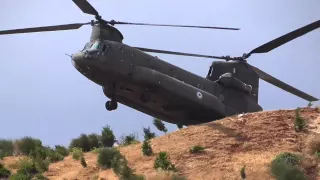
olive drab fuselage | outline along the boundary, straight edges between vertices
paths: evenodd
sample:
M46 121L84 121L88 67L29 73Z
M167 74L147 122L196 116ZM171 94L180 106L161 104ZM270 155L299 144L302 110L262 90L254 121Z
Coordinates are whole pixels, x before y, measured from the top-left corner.
M246 66L242 63L227 63L234 67L230 71L216 73L211 71L215 70L214 62L206 78L202 77L166 62L156 57L122 43L123 35L113 27L100 28L99 26L93 26L91 38L82 51L74 54L72 60L73 64L78 70L82 74L92 81L103 87L103 91L107 97L111 98L120 103L152 116L159 118L170 123L188 125L202 123L215 120L232 114L262 110L257 101L251 94L252 88L230 74L238 66ZM228 77L218 78L222 75L229 72ZM233 98L232 102L229 97Z

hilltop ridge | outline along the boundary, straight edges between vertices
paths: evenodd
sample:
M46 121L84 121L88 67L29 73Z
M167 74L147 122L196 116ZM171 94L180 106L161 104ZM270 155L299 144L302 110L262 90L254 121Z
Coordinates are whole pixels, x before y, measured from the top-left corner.
M158 174L153 168L153 164L157 154L161 151L167 152L170 160L176 166L179 174L192 180L221 179L240 179L240 170L245 164L246 168L247 179L274 179L270 174L268 167L275 156L282 152L291 152L302 154L308 163L305 167L305 173L312 179L316 179L318 165L314 156L308 152L309 147L308 143L314 136L320 133L320 116L319 109L313 108L301 108L300 115L306 120L307 124L305 131L300 132L296 132L294 126L295 114L295 110L279 110L250 113L229 117L213 122L187 127L160 137L153 138L150 142L155 155L149 157L142 154L141 143L120 147L120 151L126 158L130 167L134 169L136 173L144 175L148 179L152 179ZM96 166L97 159L97 155L91 152L84 154L89 167L83 168L80 163L69 156L62 161L50 164L49 169L44 175L51 179L93 179L94 176L106 179L119 179L111 170L101 170ZM195 145L200 145L205 148L204 153L196 154L189 153L189 148ZM17 157L6 157L3 161L7 167L16 161Z

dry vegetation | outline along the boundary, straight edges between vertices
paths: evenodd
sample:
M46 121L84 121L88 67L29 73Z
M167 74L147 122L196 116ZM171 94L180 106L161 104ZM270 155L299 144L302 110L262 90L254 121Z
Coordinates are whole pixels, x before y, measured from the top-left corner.
M299 114L304 123L302 129L296 127L301 121L297 122L297 115L295 110L283 110L244 114L226 118L222 120L195 126L191 126L163 136L148 139L148 143L152 146L152 155L144 155L142 149L142 142L135 142L132 144L118 147L119 151L127 161L128 167L135 170L134 173L138 175L142 175L151 180L178 179L173 176L178 175L192 180L221 179L241 179L241 174L248 179L275 179L271 172L271 163L280 153L287 152L294 154L299 160L296 171L301 171L309 179L318 179L318 159L320 156L320 114L318 109L309 107L300 109ZM48 170L42 174L51 179L119 179L119 176L115 174L113 168L102 169L97 162L99 151L95 150L90 152L84 152L83 155L86 166L85 168L78 160L73 159L71 154L65 157L62 161L58 161L50 164ZM169 160L175 166L176 172L157 172L154 167L154 163L160 152L166 152ZM16 172L18 167L17 162L18 157L9 156L4 158L2 161L7 168Z

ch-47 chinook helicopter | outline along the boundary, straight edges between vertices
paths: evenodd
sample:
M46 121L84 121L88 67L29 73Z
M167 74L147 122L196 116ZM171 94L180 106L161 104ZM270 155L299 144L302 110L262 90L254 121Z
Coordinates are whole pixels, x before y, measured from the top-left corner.
M258 103L259 78L264 80L282 89L308 101L317 101L318 99L307 94L277 79L253 66L248 64L246 60L250 55L257 53L266 53L294 39L320 27L320 20L314 22L280 37L265 44L240 57L202 55L136 47L132 47L123 43L123 34L113 26L117 24L164 26L205 28L233 30L239 30L235 28L213 27L198 26L167 25L110 21L103 20L97 11L85 0L72 0L84 13L94 15L96 20L86 23L81 23L0 31L0 35L9 34L77 29L84 25L92 25L92 30L90 40L81 51L71 55L71 62L78 71L89 79L102 87L104 94L110 99L105 105L108 111L117 109L117 102L139 111L170 123L182 125L191 125L203 123L240 113L262 111L262 107ZM228 62L220 61L214 61L210 67L207 77L202 77L175 66L145 52L148 52L209 58L226 60Z

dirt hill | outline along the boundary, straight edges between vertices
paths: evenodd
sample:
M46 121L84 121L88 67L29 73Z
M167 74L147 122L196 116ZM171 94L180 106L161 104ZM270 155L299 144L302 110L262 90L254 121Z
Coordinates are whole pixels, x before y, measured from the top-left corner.
M294 128L295 110L280 110L246 114L230 117L217 121L195 126L191 126L151 140L151 144L154 152L166 151L172 163L175 164L180 174L192 180L231 179L240 179L240 169L246 164L246 169L247 179L254 179L258 180L273 179L269 172L268 167L272 159L281 152L293 152L305 155L304 164L306 172L312 179L316 179L317 171L318 166L314 156L309 155L310 140L312 140L316 134L320 132L320 114L316 108L305 108L301 110L301 116L307 120L307 129L303 132L296 132ZM116 175L110 170L101 171L96 165L97 155L93 153L86 153L85 158L89 167L83 168L79 162L74 160L69 156L60 162L54 163L49 166L49 170L44 174L50 179L93 179L97 174L100 178L109 179L118 179ZM127 159L131 168L135 169L137 174L143 174L149 179L157 174L153 167L153 165L156 155L150 157L142 156L141 143L120 148L120 151ZM192 154L188 152L189 148L195 145L202 145L205 149L204 153L200 154ZM14 162L18 159L15 157L8 157L3 160L7 166L14 170Z

